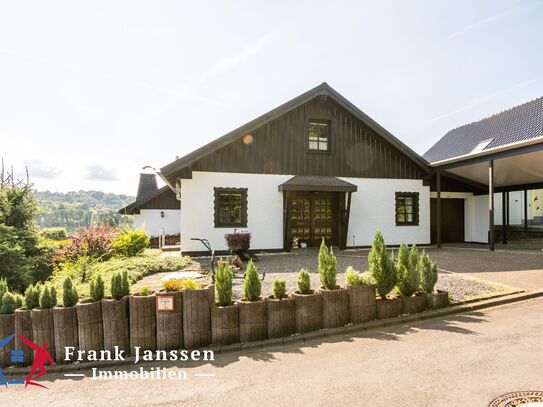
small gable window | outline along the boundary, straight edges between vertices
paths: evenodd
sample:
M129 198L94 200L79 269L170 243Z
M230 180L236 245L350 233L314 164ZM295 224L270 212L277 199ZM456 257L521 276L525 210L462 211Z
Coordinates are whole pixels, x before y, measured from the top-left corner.
M415 192L396 192L396 226L401 226L406 225L417 226L419 223L419 193Z
M223 227L247 227L247 188L219 188L214 188L215 200L215 205L214 222L216 228Z
M323 120L309 120L308 127L308 134L309 150L313 152L330 152L330 122Z

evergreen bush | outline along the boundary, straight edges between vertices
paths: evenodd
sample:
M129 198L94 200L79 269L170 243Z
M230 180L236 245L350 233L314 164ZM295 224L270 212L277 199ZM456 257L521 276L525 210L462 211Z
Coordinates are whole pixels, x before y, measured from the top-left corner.
M64 307L72 307L76 305L79 299L78 293L74 286L72 281L70 277L67 277L63 283L63 303Z
M345 284L353 286L360 285L364 284L360 273L357 271L351 266L349 266L345 272Z
M418 252L415 245L409 251L407 244L402 244L399 249L397 267L397 277L398 275L397 287L398 291L404 296L411 296L420 288L420 272L418 268Z
M42 309L49 309L53 308L56 304L56 300L55 302L53 298L57 296L55 291L54 297L49 285L50 284L46 284L41 291L41 294L39 300L39 308Z
M387 250L382 233L378 229L375 233L368 259L369 265L369 272L376 284L376 290L382 299L386 299L386 295L394 288L397 279L396 272L394 265L394 261L392 257L388 257Z
M122 277L121 281L122 285L122 292L123 296L128 296L130 293L130 283L129 276L127 271L123 271L122 273Z
M0 278L0 306L1 308L2 300L3 296L9 291L7 281L6 279Z
M105 289L104 282L100 274L99 274L91 281L90 286L90 295L93 301L99 301L103 299L104 297L104 293Z
M282 299L282 298L286 297L286 281L283 279L276 278L272 283L272 293L274 298L277 299Z
M15 294L16 305L16 309L22 308L24 303L24 300L22 296L18 294Z
M139 255L143 253L145 249L149 247L150 241L150 237L142 230L132 230L128 229L123 233L116 238L113 243L113 248L116 254L126 257L134 257Z
M418 265L419 269L422 290L427 293L432 293L435 285L438 279L438 274L437 267L436 263L432 261L425 251L423 252Z
M30 285L25 291L25 307L27 310L31 310L40 307L41 285L37 284L35 285Z
M148 296L152 294L153 293L152 289L148 286L142 286L139 291L140 296Z
M302 268L299 272L297 281L297 285L298 291L302 294L309 294L311 291L311 282L310 275L308 271Z
M110 287L111 295L115 300L119 300L123 298L124 295L123 290L123 279L121 274L119 273L114 273L111 278Z
M17 307L17 303L16 296L8 291L4 293L1 304L0 309L0 314L12 314L15 310Z
M318 269L321 283L324 288L329 290L333 290L337 288L337 269L336 271L337 260L335 256L332 248L328 249L325 243L324 239L322 239L319 251L318 260Z
M215 288L218 300L218 306L228 306L232 304L232 294L233 274L231 270L227 261L220 261L218 265L218 269L215 275Z
M244 277L243 290L244 299L248 301L256 301L260 299L261 293L261 282L256 268L252 260L250 260L247 266L246 272Z

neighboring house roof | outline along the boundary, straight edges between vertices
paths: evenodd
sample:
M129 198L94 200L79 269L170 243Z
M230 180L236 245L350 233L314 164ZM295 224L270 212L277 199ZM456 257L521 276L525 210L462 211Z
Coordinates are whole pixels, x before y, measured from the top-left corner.
M278 186L279 191L311 191L334 192L357 192L357 186L335 177L315 176L295 176Z
M131 215L139 213L139 209L179 209L179 203L176 201L175 194L170 188L170 187L166 185L152 193L139 199L127 206L119 210L119 214L124 214ZM156 205L152 205L146 208L145 206L153 201L153 200L157 200ZM164 199L157 199L162 196L160 195L164 195ZM171 194L173 197L173 201L171 196L167 196Z
M543 97L536 99L475 122L451 130L422 156L429 162L433 163L454 158L472 153L478 153L507 145L543 137Z
M161 168L160 175L166 183L172 185L175 181L181 171L202 158L226 146L236 140L277 118L302 105L319 96L327 96L333 99L341 106L362 121L392 145L412 160L426 172L430 172L428 164L424 159L359 109L331 87L325 82L310 90L234 130L196 150Z

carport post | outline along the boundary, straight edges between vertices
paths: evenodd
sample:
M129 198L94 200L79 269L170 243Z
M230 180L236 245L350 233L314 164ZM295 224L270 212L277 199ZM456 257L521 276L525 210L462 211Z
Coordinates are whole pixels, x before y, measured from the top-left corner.
M489 231L489 241L490 251L495 251L494 234L494 161L490 160L488 163L489 165L488 169L489 173Z
M524 189L524 228L526 236L524 237L527 237L528 227L528 191Z
M505 232L505 243L507 243L508 236L510 223L510 194L508 190L506 193L506 222L505 227L506 225Z
M437 247L441 249L441 171L437 171L437 222L436 233Z
M507 224L506 213L506 206L507 208L506 199L506 192L501 192L502 198L502 243L505 244L507 243L506 222Z

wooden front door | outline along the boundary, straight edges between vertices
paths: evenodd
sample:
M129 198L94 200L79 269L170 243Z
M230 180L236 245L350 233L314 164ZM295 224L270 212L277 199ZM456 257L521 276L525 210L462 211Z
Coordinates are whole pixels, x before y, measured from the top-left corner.
M297 237L298 244L304 242L309 246L319 246L323 237L327 245L337 245L337 193L313 192L307 193L297 193L292 195L290 202L289 224L290 230L290 241Z
M442 243L457 243L465 241L464 231L464 199L451 199L441 198L442 208L441 239ZM432 198L430 202L431 224L431 243L437 243L437 198Z

